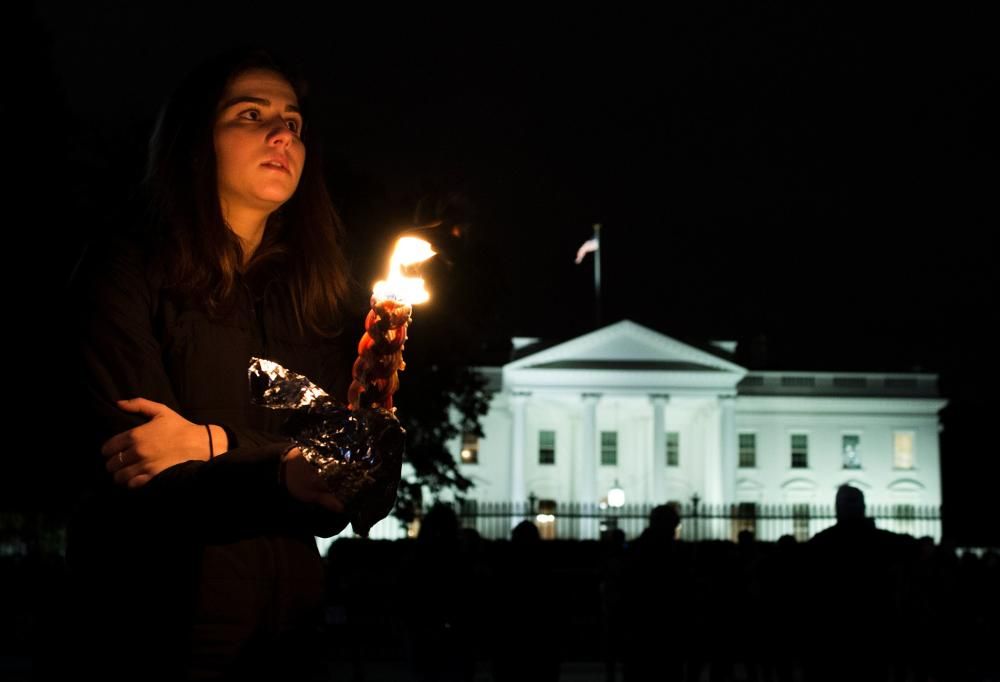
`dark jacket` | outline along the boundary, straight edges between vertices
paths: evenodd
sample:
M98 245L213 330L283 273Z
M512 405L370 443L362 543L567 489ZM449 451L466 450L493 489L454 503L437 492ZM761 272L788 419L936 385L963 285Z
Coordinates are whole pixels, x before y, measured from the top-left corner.
M251 356L265 357L306 376L341 400L347 395L354 340L363 331L360 326L331 341L296 331L279 263L251 269L239 278L240 302L224 319L213 320L196 304L165 293L145 241L131 237L92 249L84 258L75 285L80 376L76 386L90 426L82 436L80 456L91 460L93 473L70 529L67 558L78 601L76 608L86 635L80 656L106 678L115 676L207 679L265 677L306 680L315 672L305 664L320 653L315 640L321 618L324 575L314 536L332 536L347 526L348 518L295 500L279 481L280 458L292 442L279 431L285 415L250 403L247 369ZM114 401L135 396L161 402L194 423L222 425L229 436L229 450L210 461L188 461L167 469L135 491L114 485L98 449L109 437L145 423L148 418L120 410Z

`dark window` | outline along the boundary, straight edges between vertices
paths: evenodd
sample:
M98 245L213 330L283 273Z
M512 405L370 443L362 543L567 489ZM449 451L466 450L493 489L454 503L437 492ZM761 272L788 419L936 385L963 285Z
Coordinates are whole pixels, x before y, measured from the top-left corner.
M815 387L815 377L809 376L785 376L781 378L781 386L790 387Z
M752 433L741 433L739 436L739 467L744 468L751 468L756 466L756 434Z
M808 465L808 435L804 434L793 434L791 437L791 466L794 468L806 468Z
M555 464L555 431L549 430L543 430L539 432L539 464Z
M667 467L679 467L679 432L667 432L666 437L666 451Z
M601 431L601 465L617 465L617 432L613 431Z

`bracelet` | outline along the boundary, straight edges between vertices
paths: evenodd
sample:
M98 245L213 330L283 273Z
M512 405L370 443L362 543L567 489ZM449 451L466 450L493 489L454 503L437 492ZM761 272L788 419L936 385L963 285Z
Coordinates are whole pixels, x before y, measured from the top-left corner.
M212 435L209 424L206 424L205 427L208 433L209 445L210 451L210 455L209 462L214 458L214 449L213 444Z

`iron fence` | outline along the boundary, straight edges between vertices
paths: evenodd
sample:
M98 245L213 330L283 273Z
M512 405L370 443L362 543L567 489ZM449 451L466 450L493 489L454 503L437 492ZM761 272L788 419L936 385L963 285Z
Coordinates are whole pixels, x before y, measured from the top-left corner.
M526 520L533 522L544 539L599 539L619 528L627 541L638 537L647 526L653 504L628 504L618 507L597 504L557 503L535 500L525 502L465 500L454 505L462 527L475 530L485 540L507 539L515 525ZM741 531L749 531L757 540L775 541L786 534L802 542L837 522L833 505L760 505L752 504L710 505L693 498L690 502L673 504L681 517L678 538L689 541L714 540L737 540ZM937 543L941 540L941 507L906 505L872 505L865 510L878 528L919 537L929 536ZM372 537L379 539L393 539L407 536L408 531L394 519L387 519L373 530ZM415 535L419 528L411 527L408 534Z

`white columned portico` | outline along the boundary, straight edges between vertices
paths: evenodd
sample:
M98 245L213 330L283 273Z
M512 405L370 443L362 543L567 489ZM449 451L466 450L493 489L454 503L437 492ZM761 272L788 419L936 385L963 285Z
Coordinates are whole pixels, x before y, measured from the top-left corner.
M727 504L735 504L735 488L738 463L738 440L736 432L735 406L736 400L735 395L720 396L720 429L722 469L722 503Z
M720 405L712 412L707 413L703 419L699 420L699 427L702 431L705 446L702 454L703 460L703 502L708 505L722 504L723 490L723 472L722 453L723 443L721 423L722 410Z
M647 494L649 500L656 504L663 503L666 493L666 441L665 418L665 407L669 400L669 396L665 394L651 394L649 398L653 408L652 427L653 431L652 438L653 447L651 455L651 472Z
M596 441L596 413L601 394L597 393L583 393L581 397L582 401L582 409L579 439L580 447L575 460L576 477L575 494L576 501L588 505L593 505L598 502L597 487L597 473L598 463Z
M526 500L525 466L526 432L526 405L530 392L514 391L509 398L512 417L511 454L510 463L510 495L509 500L514 504L520 504Z

